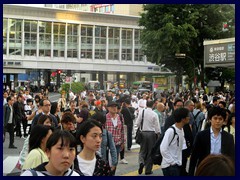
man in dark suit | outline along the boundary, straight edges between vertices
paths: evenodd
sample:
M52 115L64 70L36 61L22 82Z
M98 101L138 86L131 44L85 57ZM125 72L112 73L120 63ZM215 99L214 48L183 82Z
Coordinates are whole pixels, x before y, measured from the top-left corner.
M219 107L213 107L209 110L208 115L208 117L211 123L211 124L210 128L203 131L200 131L196 136L193 146L192 153L190 161L189 170L189 175L193 176L195 172L195 169L198 165L207 155L212 154L221 154L229 156L234 162L235 160L235 149L233 136L227 132L222 130L222 126L226 118L226 110Z
M14 146L14 130L15 120L13 106L14 101L14 97L12 96L8 96L7 98L7 102L4 106L3 111L4 109L3 113L4 121L4 138L5 136L6 130L9 134L10 139L9 144L9 148L17 149L15 148L18 148Z

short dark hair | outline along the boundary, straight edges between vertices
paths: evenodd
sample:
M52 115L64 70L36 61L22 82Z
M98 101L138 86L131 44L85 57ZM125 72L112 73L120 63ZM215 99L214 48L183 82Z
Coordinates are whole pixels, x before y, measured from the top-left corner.
M51 104L50 100L46 99L41 99L39 103L40 106L43 106L44 105L44 101L49 101Z
M182 119L188 117L189 115L189 110L186 108L180 108L176 109L174 112L173 110L173 115L175 122L181 122Z
M226 108L226 102L225 101L221 101L217 104L221 104L225 107L223 108Z
M42 114L38 119L37 124L44 124L44 123L48 118L51 122L52 124L53 122L52 117L48 115L44 114Z
M76 150L77 146L76 139L69 131L57 129L58 130L56 130L52 133L47 141L46 145L46 149L51 150L51 149L54 145L58 143L59 139L61 139L61 147L65 146L74 147Z
M8 96L6 100L7 100L8 103L13 97L14 96L9 95L11 96Z
M76 119L73 114L72 112L64 112L64 114L63 114L61 119L61 123L64 123L65 124L69 122L76 123Z
M208 114L208 119L210 119L211 120L213 116L218 115L218 116L222 116L225 121L226 117L226 110L223 108L217 107L213 107L209 109Z
M147 100L146 106L152 108L152 107L154 103L152 100Z
M184 103L182 99L178 98L176 100L175 98L174 105L175 107L177 103L180 102Z
M97 121L92 119L93 120L89 120L82 122L84 123L81 123L80 127L77 131L76 136L76 138L79 142L82 148L83 148L83 144L81 140L80 139L81 134L83 137L87 137L86 136L93 127L98 127L102 130L100 131L103 131L101 123Z

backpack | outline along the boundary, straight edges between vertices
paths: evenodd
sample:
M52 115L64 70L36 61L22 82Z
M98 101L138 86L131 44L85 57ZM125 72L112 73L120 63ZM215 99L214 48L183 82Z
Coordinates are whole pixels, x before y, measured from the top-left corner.
M162 134L158 139L153 147L151 151L151 157L153 164L160 165L161 165L162 160L162 156L160 150L160 145L164 137L164 134ZM172 139L169 144L169 146L172 142L175 136L175 135L179 135L176 133L176 129L172 126L168 128L172 128L174 131L174 135ZM179 142L179 139L178 140Z

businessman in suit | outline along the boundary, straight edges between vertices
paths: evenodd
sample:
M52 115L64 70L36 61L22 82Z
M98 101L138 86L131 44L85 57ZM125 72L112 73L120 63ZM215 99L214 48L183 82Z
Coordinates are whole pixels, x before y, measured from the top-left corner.
M221 154L229 156L233 161L234 163L235 159L235 149L233 136L229 133L221 129L226 118L226 110L222 108L218 107L213 107L209 110L208 115L208 117L211 123L211 124L210 128L203 131L200 131L196 136L194 142L191 156L190 160L189 171L189 176L193 176L195 172L195 169L198 165L207 155L212 154Z
M10 139L9 144L9 148L17 149L16 148L18 147L14 146L14 132L15 120L15 116L13 108L14 98L13 96L8 96L7 99L7 103L4 105L3 110L4 127L4 136L5 138L5 133L8 132L9 134Z

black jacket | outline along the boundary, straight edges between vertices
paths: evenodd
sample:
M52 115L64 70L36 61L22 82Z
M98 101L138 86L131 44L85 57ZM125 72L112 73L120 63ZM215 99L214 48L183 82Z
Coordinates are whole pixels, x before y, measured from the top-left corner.
M193 176L195 171L196 166L208 155L210 154L211 146L211 142L210 129L206 129L208 130L201 131L198 133L197 134L194 141L192 152L190 160L189 171L189 175ZM221 138L221 153L230 157L235 161L235 149L233 136L225 131L222 131Z

